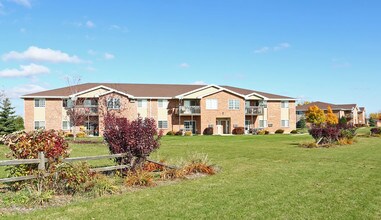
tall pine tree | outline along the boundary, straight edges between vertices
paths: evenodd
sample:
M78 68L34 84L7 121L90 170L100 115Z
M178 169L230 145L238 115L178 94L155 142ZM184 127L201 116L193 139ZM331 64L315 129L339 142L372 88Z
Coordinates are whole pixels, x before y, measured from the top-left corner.
M14 107L12 107L9 98L5 98L1 101L0 106L0 135L8 134L13 132L16 131L15 120L15 118L14 113L15 115Z

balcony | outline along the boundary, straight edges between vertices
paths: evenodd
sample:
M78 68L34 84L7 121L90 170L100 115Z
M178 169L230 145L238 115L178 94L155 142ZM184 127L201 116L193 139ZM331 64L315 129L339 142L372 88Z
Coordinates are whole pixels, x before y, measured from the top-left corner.
M257 106L248 106L250 107L245 107L245 114L248 115L263 115L263 107Z
M353 114L351 113L347 113L346 115L345 113L345 118L350 119L354 118L353 117Z
M178 113L180 115L200 115L201 111L200 110L200 106L179 106L177 114Z
M85 115L94 116L98 115L98 105L78 105L74 106L75 109L77 109L77 113L78 112ZM69 109L73 108L73 106L71 107L66 107L66 109Z

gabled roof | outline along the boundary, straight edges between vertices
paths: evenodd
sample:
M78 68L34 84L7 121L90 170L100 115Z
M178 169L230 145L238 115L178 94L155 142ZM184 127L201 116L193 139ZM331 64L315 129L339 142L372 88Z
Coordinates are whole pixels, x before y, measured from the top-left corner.
M355 104L335 104L323 102L317 101L318 102L314 102L304 105L298 106L296 107L296 111L307 111L309 107L316 105L319 108L323 110L327 110L328 105L329 106L333 109L331 110L352 110L352 109L357 107L357 105Z
M229 91L236 94L244 97L251 94L256 94L263 97L267 99L282 100L284 99L289 100L295 100L294 98L262 92L229 86L205 85L174 84L140 84L118 83L87 83L71 86L55 89L34 93L24 95L20 98L39 98L43 97L48 98L66 98L74 94L80 94L86 91L90 91L96 88L106 88L126 94L127 94L136 98L147 98L174 97L185 94L191 93L210 86L216 86L222 90Z

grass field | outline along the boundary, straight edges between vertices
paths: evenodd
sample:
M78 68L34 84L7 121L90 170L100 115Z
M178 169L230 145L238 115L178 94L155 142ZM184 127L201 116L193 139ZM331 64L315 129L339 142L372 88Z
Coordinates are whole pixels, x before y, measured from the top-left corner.
M307 135L271 135L267 136L205 136L183 137L163 137L161 149L151 156L170 159L179 159L193 152L207 153L212 161L223 169L217 175L191 180L186 180L170 185L143 189L123 194L77 202L61 207L53 207L22 215L5 216L12 219L130 219L229 219L381 219L381 138L359 138L357 144L326 149L306 149L298 147L298 143L312 139ZM93 145L73 145L72 156L105 154L107 150L103 144Z

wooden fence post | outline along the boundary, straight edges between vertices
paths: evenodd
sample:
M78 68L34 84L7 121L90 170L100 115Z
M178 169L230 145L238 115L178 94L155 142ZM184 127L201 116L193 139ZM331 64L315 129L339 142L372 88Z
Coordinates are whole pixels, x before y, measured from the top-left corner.
M38 155L38 159L40 160L38 165L38 169L41 170L45 170L45 157L44 152L39 152Z

